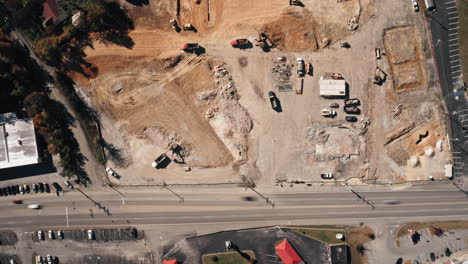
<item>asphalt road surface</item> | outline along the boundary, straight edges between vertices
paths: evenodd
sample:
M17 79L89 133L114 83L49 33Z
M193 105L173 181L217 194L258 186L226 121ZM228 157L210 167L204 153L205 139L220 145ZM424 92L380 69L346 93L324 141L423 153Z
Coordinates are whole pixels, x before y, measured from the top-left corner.
M468 219L468 203L467 194L451 185L444 184L440 185L431 185L421 188L416 187L402 191L392 191L384 189L377 191L352 193L344 188L337 192L323 193L311 193L305 192L263 193L276 205L272 207L252 191L243 189L208 189L204 191L183 189L173 191L184 198L183 202L176 196L165 189L129 190L121 191L125 197L114 191L107 191L88 193L89 199L77 191L70 192L61 197L49 194L43 194L32 197L24 196L24 204L20 205L13 204L10 198L0 197L0 228L6 229L20 227L27 229L50 227L120 225L172 225L207 224L244 224L257 225L316 223L331 220L335 222L348 223L352 220L365 221L379 219L403 221L410 219L431 220ZM27 209L29 203L38 203L44 207L40 210ZM255 197L255 201L246 201L243 197L248 196ZM368 203L362 201L357 195L365 198ZM94 204L99 203L101 210Z

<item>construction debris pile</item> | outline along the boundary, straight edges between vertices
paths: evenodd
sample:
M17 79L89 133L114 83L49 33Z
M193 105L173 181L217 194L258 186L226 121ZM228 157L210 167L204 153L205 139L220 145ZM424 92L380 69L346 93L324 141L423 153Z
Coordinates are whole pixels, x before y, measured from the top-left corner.
M239 96L231 75L226 68L224 63L213 68L213 72L216 88L212 90L204 91L198 93L197 103L206 105L205 117L214 130L230 151L233 156L236 160L242 160L246 158L247 144L247 137L253 126L252 120L246 109L238 102Z
M293 85L290 79L292 75L292 74L291 70L292 66L288 64L286 64L286 60L284 57L277 60L275 65L272 67L272 71L274 76L274 88L276 88L281 92L287 91L291 91L293 87Z
M369 121L368 120L360 124L360 129L356 130L347 126L335 126L331 127L322 125L317 123L312 124L305 129L306 146L305 153L306 158L315 161L320 161L337 160L340 162L345 162L353 156L359 155L360 151L360 146L362 138L358 136L366 131Z

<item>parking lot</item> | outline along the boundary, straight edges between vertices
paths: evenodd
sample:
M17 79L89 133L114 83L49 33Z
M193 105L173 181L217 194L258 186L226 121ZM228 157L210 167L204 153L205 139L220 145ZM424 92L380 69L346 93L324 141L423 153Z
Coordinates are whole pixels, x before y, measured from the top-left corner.
M12 255L0 254L0 264L10 264L10 260L13 259L14 259L17 264L21 264L22 263L19 258L15 255Z
M104 256L84 256L81 258L70 260L66 260L59 262L62 264L147 264L152 263L152 257L149 253L148 255L138 256L135 257L119 256L108 255Z
M129 227L123 228L110 228L88 229L71 229L63 230L63 240L70 240L82 242L91 242L95 241L100 242L119 241L123 241L140 240L143 238L143 232L135 228ZM47 240L51 240L48 235L48 230L42 230L44 237L43 241ZM58 229L52 229L54 236L54 240L61 240L58 236ZM37 233L39 231L35 231L32 239L36 242L40 242ZM88 235L88 230L92 230L92 238L90 239Z

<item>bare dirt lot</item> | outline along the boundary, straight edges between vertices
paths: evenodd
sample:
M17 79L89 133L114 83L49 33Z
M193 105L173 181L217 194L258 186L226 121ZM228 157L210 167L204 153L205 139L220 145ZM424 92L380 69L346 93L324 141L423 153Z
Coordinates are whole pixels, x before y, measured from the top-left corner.
M434 126L431 120L441 109L436 90L430 83L434 78L426 61L431 61L423 17L416 15L404 0L381 2L370 0L352 0L341 2L334 0L303 0L304 7L290 6L286 0L263 0L242 2L233 0L213 1L150 1L149 5L138 7L122 1L135 23L135 30L130 34L136 44L130 49L96 43L93 49L87 49L87 60L96 66L98 75L91 80L73 74L79 90L88 103L101 114L102 131L111 165L122 177L115 184L238 183L244 175L265 186L284 181L321 182L320 173L335 172L335 180L373 181L418 180L424 172L406 176L408 171L424 168L424 158L419 167L407 169L408 160L443 139L444 119L439 117ZM330 72L341 73L346 82L346 98L361 98L360 112L355 123L346 122L342 99L326 99L319 96L319 78ZM284 55L284 63L291 72L289 77L294 89L279 94L272 69ZM298 57L311 64L309 75L304 77L302 95L295 93L298 81L296 61ZM438 129L420 144L408 143L420 129ZM166 153L171 161L165 169L153 169L150 163L162 153ZM198 42L205 53L197 55L179 51L183 44ZM324 119L319 112L331 103L338 103L337 117ZM270 52L265 52L255 45L261 31L273 45ZM252 45L248 49L231 48L230 40L246 37ZM376 66L388 74L382 86L372 84ZM175 18L179 26L190 22L196 30L176 32L168 22ZM276 92L279 109L272 110L268 91ZM438 170L449 156L436 154L441 159L430 168ZM374 56L375 47L381 48L385 55L379 61ZM400 136L395 130L412 124L411 129ZM396 138L386 145L386 135L394 133ZM348 42L351 48L340 48L340 42ZM397 13L379 12L383 10L402 10Z

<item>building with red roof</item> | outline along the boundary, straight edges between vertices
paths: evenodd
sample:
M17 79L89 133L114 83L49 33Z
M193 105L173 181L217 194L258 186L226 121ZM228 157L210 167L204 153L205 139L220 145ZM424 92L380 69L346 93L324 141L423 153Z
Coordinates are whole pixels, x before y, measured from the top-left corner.
M284 264L304 264L303 260L301 259L295 250L287 240L288 239L285 239L275 246L276 253L280 258Z
M163 260L163 264L177 264L178 263L177 260Z
M43 4L43 15L42 13L44 20L43 25L46 26L54 25L57 20L58 14L58 7L56 1L57 0L46 0Z

